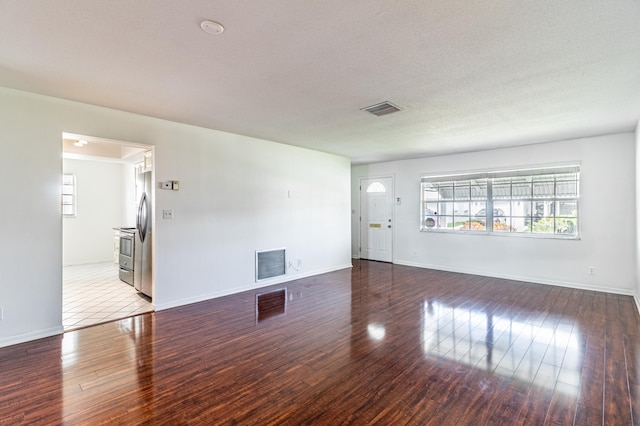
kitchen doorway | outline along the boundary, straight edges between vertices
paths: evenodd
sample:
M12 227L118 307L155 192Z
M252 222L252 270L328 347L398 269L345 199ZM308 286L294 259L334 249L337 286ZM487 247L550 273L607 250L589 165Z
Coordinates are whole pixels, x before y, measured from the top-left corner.
M63 327L65 331L85 327L153 311L152 290L143 294L132 285L120 279L119 247L121 230L135 228L138 205L137 200L139 189L136 185L136 176L143 171L153 175L153 146L67 133L63 133L63 169L62 201L63 223ZM153 199L153 187L148 198ZM153 208L151 208L151 222L153 222ZM151 274L155 268L151 265Z

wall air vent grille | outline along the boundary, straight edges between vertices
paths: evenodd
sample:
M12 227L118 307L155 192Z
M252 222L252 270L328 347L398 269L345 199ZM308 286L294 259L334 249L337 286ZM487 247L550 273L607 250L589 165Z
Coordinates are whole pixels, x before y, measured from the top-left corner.
M285 248L276 249L261 251L256 251L256 281L260 281L266 279L284 275L286 274L286 259Z
M377 116L381 116L386 115L400 111L402 109L398 107L389 102L383 102L378 104L377 104L363 108L362 110L370 113Z

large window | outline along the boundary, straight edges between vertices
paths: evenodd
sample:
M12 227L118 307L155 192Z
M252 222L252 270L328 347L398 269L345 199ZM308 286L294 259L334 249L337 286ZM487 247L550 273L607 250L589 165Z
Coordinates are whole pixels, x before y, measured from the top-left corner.
M421 181L422 196L421 229L427 231L472 232L535 235L549 235L574 238L578 236L579 166L551 168L441 176L424 176Z

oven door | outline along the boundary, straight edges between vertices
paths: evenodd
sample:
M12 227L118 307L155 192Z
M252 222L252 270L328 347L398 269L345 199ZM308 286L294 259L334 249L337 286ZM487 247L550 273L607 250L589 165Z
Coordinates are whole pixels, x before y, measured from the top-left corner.
M134 254L135 248L134 246L135 238L133 233L125 232L121 232L120 236L119 253L119 264L120 268L132 271L134 267Z

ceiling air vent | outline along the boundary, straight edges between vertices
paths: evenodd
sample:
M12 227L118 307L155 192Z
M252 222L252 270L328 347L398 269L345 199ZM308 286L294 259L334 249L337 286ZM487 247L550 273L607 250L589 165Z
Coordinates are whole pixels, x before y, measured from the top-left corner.
M397 112L402 110L400 108L387 101L381 103L366 107L361 110L366 111L377 116L381 116L386 115Z

